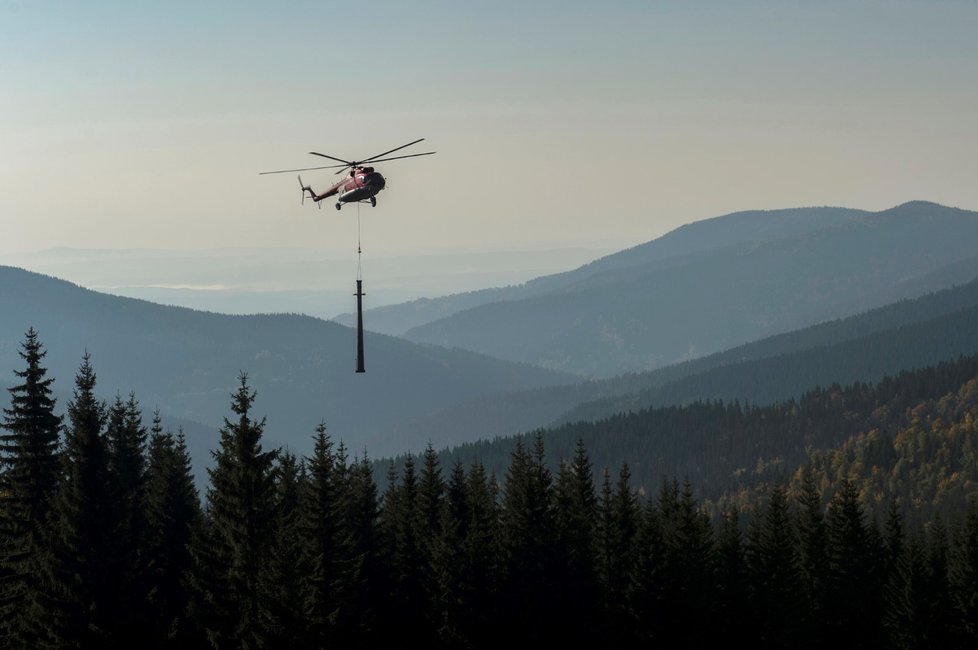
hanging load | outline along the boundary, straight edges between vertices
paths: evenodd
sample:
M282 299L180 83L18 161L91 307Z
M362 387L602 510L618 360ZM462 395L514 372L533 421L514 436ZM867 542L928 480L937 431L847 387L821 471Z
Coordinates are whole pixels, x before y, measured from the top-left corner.
M362 279L356 280L357 292L355 295L357 298L357 342L356 373L365 373L364 360L364 344L363 329L362 306L362 298L365 294L362 291Z
M423 138L359 161L350 161L317 152L308 152L314 155L338 162L343 164L306 168L261 172L260 175L338 168L337 175L349 170L346 178L334 184L325 192L318 194L299 177L303 205L307 195L321 208L321 201L332 196L337 196L336 210L341 210L343 203L357 203L358 250L357 291L355 295L357 299L357 344L356 373L365 373L362 298L365 295L362 290L360 231L359 203L368 202L375 208L377 204L376 195L387 186L385 178L371 166L366 165L400 159L431 155L435 152L386 157L390 154L422 141Z

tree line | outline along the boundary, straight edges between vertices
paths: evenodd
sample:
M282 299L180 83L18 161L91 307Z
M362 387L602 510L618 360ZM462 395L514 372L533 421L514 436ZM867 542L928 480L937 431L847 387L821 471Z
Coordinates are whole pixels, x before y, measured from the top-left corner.
M978 511L974 507L950 520L908 525L894 507L881 525L867 515L854 482L843 478L826 506L810 474L796 491L774 484L761 507L746 518L734 506L712 521L688 484L665 480L654 495L639 495L627 465L596 475L583 442L552 471L541 438L515 441L505 473L499 478L478 462L443 469L433 448L406 458L399 471L391 464L384 491L379 493L368 457L352 457L320 424L314 433L314 450L307 458L261 447L264 420L254 417L256 395L242 374L233 395L202 501L194 486L185 440L163 429L158 413L146 429L135 395L105 403L95 397L96 374L87 354L79 368L65 419L57 414L37 332L26 335L0 438L0 631L3 647L385 648L418 643L447 648L490 648L507 642L560 644L572 647L653 642L686 648L740 642L767 647L817 647L833 643L853 647L973 647L978 640Z
M733 493L791 479L798 469L812 463L833 477L822 492L837 484L838 472L831 468L825 458L867 436L871 445L859 444L860 460L845 466L858 474L885 473L915 467L910 482L938 484L952 474L961 479L962 489L921 491L924 498L910 501L907 487L898 480L887 486L878 502L871 504L873 516L883 517L890 499L899 500L902 515L926 520L950 512L964 512L967 497L978 489L978 428L967 424L978 418L978 398L956 395L978 376L978 356L970 355L886 377L875 383L857 382L844 386L837 384L811 389L799 398L760 406L739 401L702 401L623 412L600 421L580 421L523 435L525 445L541 434L552 455L550 469L556 471L559 458L572 456L578 440L583 440L596 467L616 467L628 461L637 488L653 493L664 476L689 477L698 497L715 501ZM500 437L457 446L439 454L443 466L477 459L501 476L508 465L513 439ZM918 450L903 439L920 440L919 429L935 429L929 441ZM943 453L931 453L938 446L947 447ZM959 421L957 429L946 425ZM941 446L934 441L943 437Z

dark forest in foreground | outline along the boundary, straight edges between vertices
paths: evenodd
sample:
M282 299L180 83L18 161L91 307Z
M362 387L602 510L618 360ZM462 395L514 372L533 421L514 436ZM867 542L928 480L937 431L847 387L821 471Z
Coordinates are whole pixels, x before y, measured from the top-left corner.
M206 647L229 648L391 647L424 642L429 647L491 647L516 642L581 647L652 641L671 646L699 647L740 642L767 647L974 647L978 640L978 510L973 500L968 508L936 509L928 521L906 523L897 506L886 504L884 518L869 517L853 476L859 469L840 461L829 485L824 464L802 471L790 487L774 484L748 518L732 507L711 519L690 486L666 479L645 498L633 487L628 466L596 475L583 443L552 471L546 461L542 438L515 442L505 474L497 478L479 463L442 469L434 450L407 460L379 495L370 462L333 445L323 424L315 433L315 452L304 459L261 448L264 421L254 418L255 396L243 375L225 421L203 504L194 487L184 440L152 423L147 431L135 396L105 404L95 396L96 374L87 355L78 372L66 422L56 416L40 342L32 330L22 346L23 364L3 417L0 517L0 633L5 647ZM944 406L959 422L927 420L930 429L968 440L977 423L973 408ZM972 393L957 393L968 407ZM923 429L923 413L910 424ZM970 441L960 453L976 453Z

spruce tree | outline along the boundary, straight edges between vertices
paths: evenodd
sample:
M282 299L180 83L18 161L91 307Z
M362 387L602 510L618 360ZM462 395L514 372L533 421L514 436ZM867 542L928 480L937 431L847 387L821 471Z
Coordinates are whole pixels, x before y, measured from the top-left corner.
M208 530L206 561L209 578L206 582L206 606L211 609L205 632L211 644L219 648L254 648L260 646L262 635L259 614L261 592L259 570L261 560L266 557L274 528L275 494L273 467L276 451L262 451L261 441L265 420L252 420L251 413L256 394L247 385L247 376L242 373L231 406L237 420L225 418L218 450L213 452L214 466L208 470L211 484L207 494Z
M972 500L968 507L963 523L957 533L949 569L949 580L951 588L951 595L957 617L958 642L965 647L978 647L978 500Z
M537 435L532 453L526 449L521 440L517 441L505 485L502 514L502 548L506 571L503 601L508 606L507 621L519 638L541 641L552 637L555 629L562 622L552 596L557 568L552 551L556 544L556 529L554 511L552 477L545 464L542 436Z
M8 647L35 647L45 638L46 615L51 605L42 578L50 562L48 521L59 476L57 449L61 419L53 413L56 405L51 389L54 378L48 378L42 362L46 354L35 330L30 328L18 353L27 367L14 372L20 383L9 389L12 404L3 410L2 429L6 432L0 435L0 544L0 577L0 635Z
M925 647L929 647L926 635L928 624L930 605L926 600L928 576L925 544L919 536L913 536L902 544L895 575L890 576L882 592L881 640L887 647L904 650Z
M385 614L392 629L409 630L412 638L430 640L426 638L430 631L426 617L427 595L424 582L428 571L420 535L419 490L415 459L410 453L405 460L400 482L389 485L384 497L381 519L388 548L388 564L390 571L392 609Z
M324 422L316 427L313 454L307 459L308 478L305 482L301 502L302 506L300 534L304 545L304 559L309 571L307 582L308 586L304 611L309 626L310 642L314 647L325 647L329 642L333 623L331 619L337 608L337 596L336 591L340 568L339 545L342 539L340 498L347 486L340 483L331 441Z
M627 464L621 467L615 489L612 490L609 473L605 469L600 501L597 508L596 556L598 577L601 585L606 621L606 633L619 643L627 641L620 635L632 627L628 609L628 587L634 567L639 513L637 498L630 485L630 472Z
M470 525L471 517L466 490L466 476L461 462L455 462L446 485L438 536L432 547L433 576L435 581L434 605L440 617L434 622L442 645L454 647L467 645L464 636L465 611L460 605L469 598L470 584L465 570L463 549Z
M498 556L498 512L495 483L480 464L474 464L467 476L459 461L454 465L448 481L442 514L441 533L435 558L439 589L438 598L440 612L439 627L439 640L443 647L464 648L497 647L502 636L498 624L499 561Z
M111 537L116 521L110 487L107 450L103 429L105 421L105 404L95 396L96 375L87 352L76 376L73 398L68 407L68 425L65 431L62 477L55 503L53 547L55 558L50 587L52 595L58 602L57 610L50 612L50 629L53 645L59 647L106 647L114 644L112 632L118 612L111 607L116 603L112 578L114 546Z
M733 639L746 640L756 630L750 606L749 578L746 564L745 545L740 526L740 515L738 509L734 508L722 515L716 539L716 549L713 568L715 591L714 600L716 625L710 635L712 641L709 645L718 648Z
M627 594L630 611L634 620L636 640L642 643L649 643L663 638L668 628L668 612L667 608L670 577L667 573L665 531L665 519L671 516L679 485L664 482L657 500L649 499L642 510L636 540L636 557Z
M595 568L595 528L597 505L592 466L582 440L578 440L574 458L571 463L561 462L555 488L558 546L555 551L564 567L559 577L560 583L555 597L561 600L561 608L565 611L568 623L563 630L574 642L585 643L596 639L600 630L595 614L599 610L598 583Z
M687 577L685 586L680 593L682 605L679 624L689 630L686 643L691 647L701 647L706 641L709 631L697 625L697 621L709 617L712 606L712 581L711 568L713 564L713 545L712 530L708 517L694 498L692 485L686 479L679 503L678 535L674 540L674 546L670 555L678 558L678 567Z
M828 566L825 613L826 639L831 644L845 644L855 648L874 648L879 642L879 604L880 598L877 565L880 550L873 542L855 484L846 477L830 502L826 516L828 539Z
M465 496L469 518L464 542L455 557L459 565L460 584L465 590L455 592L461 600L456 600L460 610L458 623L459 635L464 645L476 648L486 648L497 647L503 632L497 624L500 613L500 591L503 577L500 546L498 488L495 478L486 472L483 465L476 463L471 466L465 482Z
M419 532L423 540L432 540L438 536L441 522L441 509L446 487L441 471L437 453L429 442L422 457L422 466L418 486L418 502Z
M927 610L924 634L927 642L935 647L946 647L951 646L955 624L954 610L948 577L949 561L949 543L947 531L940 517L936 517L927 527L926 550L925 594L924 599L927 604Z
M200 524L200 509L199 496L193 480L191 462L182 431L175 437L169 431L163 432L160 414L156 411L150 433L146 487L146 533L144 563L150 587L147 599L152 616L146 630L147 635L156 640L154 646L178 648L198 645L199 638L190 613L192 556L191 545Z
M275 472L275 505L274 520L267 556L260 559L261 569L261 594L260 609L263 647L293 649L306 648L310 645L305 607L305 580L309 573L309 568L305 561L303 544L299 534L299 495L305 481L304 468L291 453L283 453L279 457Z
M883 542L885 551L883 562L884 571L881 588L881 636L884 643L892 648L910 647L907 626L912 617L909 613L911 597L909 575L909 552L907 546L902 517L895 501L891 501L888 511Z
M825 586L828 570L828 562L826 554L827 542L827 533L821 505L821 495L816 485L813 467L809 467L805 472L802 481L801 491L797 499L798 507L797 523L799 559L805 598L807 602L807 626L806 643L813 646L818 645L823 622L823 610L825 599Z
M111 579L114 584L115 636L121 645L137 645L143 641L144 631L149 622L150 613L145 606L149 586L144 568L144 560L146 529L145 502L145 462L146 430L142 424L141 415L135 395L131 394L126 403L118 396L108 412L106 434L109 485L113 524L110 540L113 547L111 555Z
M392 591L389 577L384 565L384 542L378 527L379 510L376 484L373 479L372 466L366 454L346 469L346 457L341 445L337 457L337 467L343 466L345 479L341 499L341 528L343 535L340 545L340 569L337 584L337 607L334 618L336 646L346 648L377 648L384 638L391 635L384 616L390 603L386 599Z
M751 532L751 543L748 556L756 611L755 616L762 645L775 648L796 647L804 641L807 607L804 590L804 577L784 488L779 485L772 488L762 520L755 523Z
M417 524L417 531L422 564L421 581L425 596L425 620L430 629L437 630L441 625L441 616L439 606L439 583L435 558L437 542L441 534L442 510L446 486L441 471L437 453L429 442L422 457L422 466L418 485Z

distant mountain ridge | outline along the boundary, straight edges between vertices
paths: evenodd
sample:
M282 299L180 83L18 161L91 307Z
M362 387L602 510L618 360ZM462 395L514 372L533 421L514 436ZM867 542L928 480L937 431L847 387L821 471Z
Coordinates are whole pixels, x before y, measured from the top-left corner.
M826 385L834 382L875 381L886 375L978 353L978 278L966 284L854 315L763 339L701 358L644 373L622 375L616 378L482 397L421 418L403 422L397 428L397 434L417 450L429 439L442 446L460 438L451 432L465 431L467 442L581 420L591 421L643 408L686 403L698 399L723 399L762 404L799 395L817 384Z
M69 390L84 351L91 352L101 395L133 392L147 411L159 407L165 414L217 427L229 413L230 395L239 372L246 372L258 393L256 413L268 416L267 438L304 451L318 422L325 420L335 438L344 439L351 450L377 455L401 450L400 442L385 435L394 423L485 394L567 382L569 376L538 368L496 360L470 352L441 350L371 333L366 338L366 375L354 375L355 332L335 323L298 315L233 316L160 305L93 292L67 282L0 265L0 373L12 379L14 370L22 367L17 351L29 326L37 329L48 351L48 367L58 390Z
M470 307L409 330L405 336L413 341L474 350L503 359L518 360L595 377L647 370L704 355L753 340L880 306L890 301L919 295L918 279L927 276L938 279L942 270L975 257L973 242L978 240L978 213L925 202L914 202L876 213L841 209L809 209L728 215L681 234L684 239L717 227L725 232L724 237L710 237L697 249L689 243L671 255L658 252L680 230L627 252L628 263L614 259L503 291L514 297ZM739 223L753 224L738 239L725 231L737 233ZM795 228L774 228L778 220L793 219Z
M539 277L519 285L479 290L430 299L426 298L366 311L371 330L402 337L410 329L451 315L463 310L494 302L529 298L570 286L586 278L607 271L625 269L651 262L668 260L750 241L764 241L809 232L820 227L843 224L871 213L861 210L845 208L824 207L738 212L686 224L656 239L600 258L571 271ZM345 314L334 319L346 325L355 324L355 314Z

